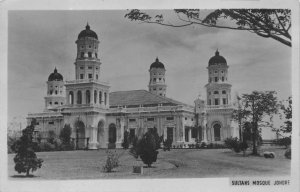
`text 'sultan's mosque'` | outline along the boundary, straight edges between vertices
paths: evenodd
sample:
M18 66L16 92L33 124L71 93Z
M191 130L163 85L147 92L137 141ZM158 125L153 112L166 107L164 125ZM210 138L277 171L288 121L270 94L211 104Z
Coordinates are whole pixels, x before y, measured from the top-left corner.
M72 129L72 138L89 138L88 148L91 149L114 147L120 148L126 129L131 136L142 136L148 129L157 128L158 134L163 135L165 139L169 138L173 141L172 145L194 144L197 139L209 143L218 143L222 142L229 137L238 135L238 130L232 126L232 117L233 107L231 101L231 84L228 83L228 66L226 60L216 51L214 56L208 61L208 82L205 87L207 96L206 101L200 98L195 99L195 106L191 106L166 97L166 93L167 85L165 84L166 72L165 66L160 62L158 58L151 64L149 69L150 79L148 87L148 91L144 90L135 90L110 92L110 84L100 81L100 69L101 63L98 57L98 50L99 42L97 34L87 25L85 30L80 32L76 41L77 47L77 55L75 63L75 68L76 76L74 81L63 81L63 76L55 69L50 75L47 82L47 95L45 98L45 110L41 113L28 114L27 119L29 123L34 117L37 121L36 130L42 134L47 134L51 129L58 135L63 127L68 123ZM87 143L82 141L76 144L86 147Z

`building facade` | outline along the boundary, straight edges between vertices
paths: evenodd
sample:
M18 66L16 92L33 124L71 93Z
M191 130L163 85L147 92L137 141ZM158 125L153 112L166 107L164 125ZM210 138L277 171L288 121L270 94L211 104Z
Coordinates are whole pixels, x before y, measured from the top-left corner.
M131 137L136 136L140 137L150 129L156 128L159 135L163 135L164 139L168 138L172 140L174 146L178 145L191 144L197 141L212 142L223 142L225 138L235 136L235 130L231 125L233 108L231 102L231 85L228 81L228 66L224 57L220 56L218 50L215 54L209 61L208 71L209 75L208 83L206 86L207 96L206 101L200 97L195 100L195 106L191 106L187 104L170 99L166 95L166 90L167 86L165 82L166 74L166 70L164 64L160 62L158 58L150 65L149 73L150 77L148 87L148 91L144 90L135 90L110 92L110 84L100 81L101 73L100 67L101 63L98 54L99 41L96 33L89 28L91 27L87 24L86 29L80 32L76 41L77 51L75 62L75 79L71 81L63 81L63 77L56 68L50 75L47 82L47 93L45 99L45 110L41 113L29 113L27 119L29 123L34 118L37 120L36 131L46 137L48 132L53 130L58 136L65 125L69 125L72 129L72 138L76 139L78 148L83 148L88 147L89 149L108 148L120 148L124 137L124 132L128 131Z

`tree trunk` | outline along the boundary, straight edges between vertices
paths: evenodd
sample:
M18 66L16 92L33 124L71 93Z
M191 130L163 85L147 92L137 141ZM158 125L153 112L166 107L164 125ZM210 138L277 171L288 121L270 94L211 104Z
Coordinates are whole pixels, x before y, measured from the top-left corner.
M257 130L257 126L258 125L254 124L253 131L252 139L253 143L253 150L252 154L254 155L258 155L256 143L256 139L257 133L256 135Z
M28 168L27 167L26 173L26 177L29 177L29 173L30 169Z

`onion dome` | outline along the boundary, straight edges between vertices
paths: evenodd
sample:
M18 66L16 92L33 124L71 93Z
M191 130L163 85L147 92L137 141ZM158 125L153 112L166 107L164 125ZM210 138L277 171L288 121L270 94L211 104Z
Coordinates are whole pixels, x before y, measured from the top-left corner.
M150 69L155 68L160 68L165 69L164 64L161 63L158 58L156 58L155 62L151 64Z
M94 38L98 40L97 34L93 31L91 30L89 24L87 24L86 27L86 29L80 32L78 36L78 39L85 38L85 37L89 37Z
M215 52L215 56L211 57L209 61L209 66L221 64L223 64L227 65L227 64L226 60L223 56L219 55L219 51L218 50Z
M59 73L58 73L56 68L55 68L53 73L50 74L48 78L48 81L63 81L63 76Z

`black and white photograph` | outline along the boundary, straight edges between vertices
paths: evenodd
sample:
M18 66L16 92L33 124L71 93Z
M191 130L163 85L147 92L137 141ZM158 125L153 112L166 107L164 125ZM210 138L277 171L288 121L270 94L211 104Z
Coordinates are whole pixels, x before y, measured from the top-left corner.
M63 5L61 9L25 9L19 8L6 10L6 53L6 87L7 101L6 120L3 124L4 162L3 191L19 191L42 190L38 184L53 183L45 191L165 191L210 191L231 190L294 191L299 190L299 59L299 37L295 37L295 30L299 34L299 10L292 7L298 1L288 1L287 6L261 7L245 6L234 8L225 6L207 7L193 1L195 6L188 5L153 7L137 6L110 8L98 6L81 9L76 3ZM96 188L98 181L104 188ZM87 187L87 182L95 183Z

